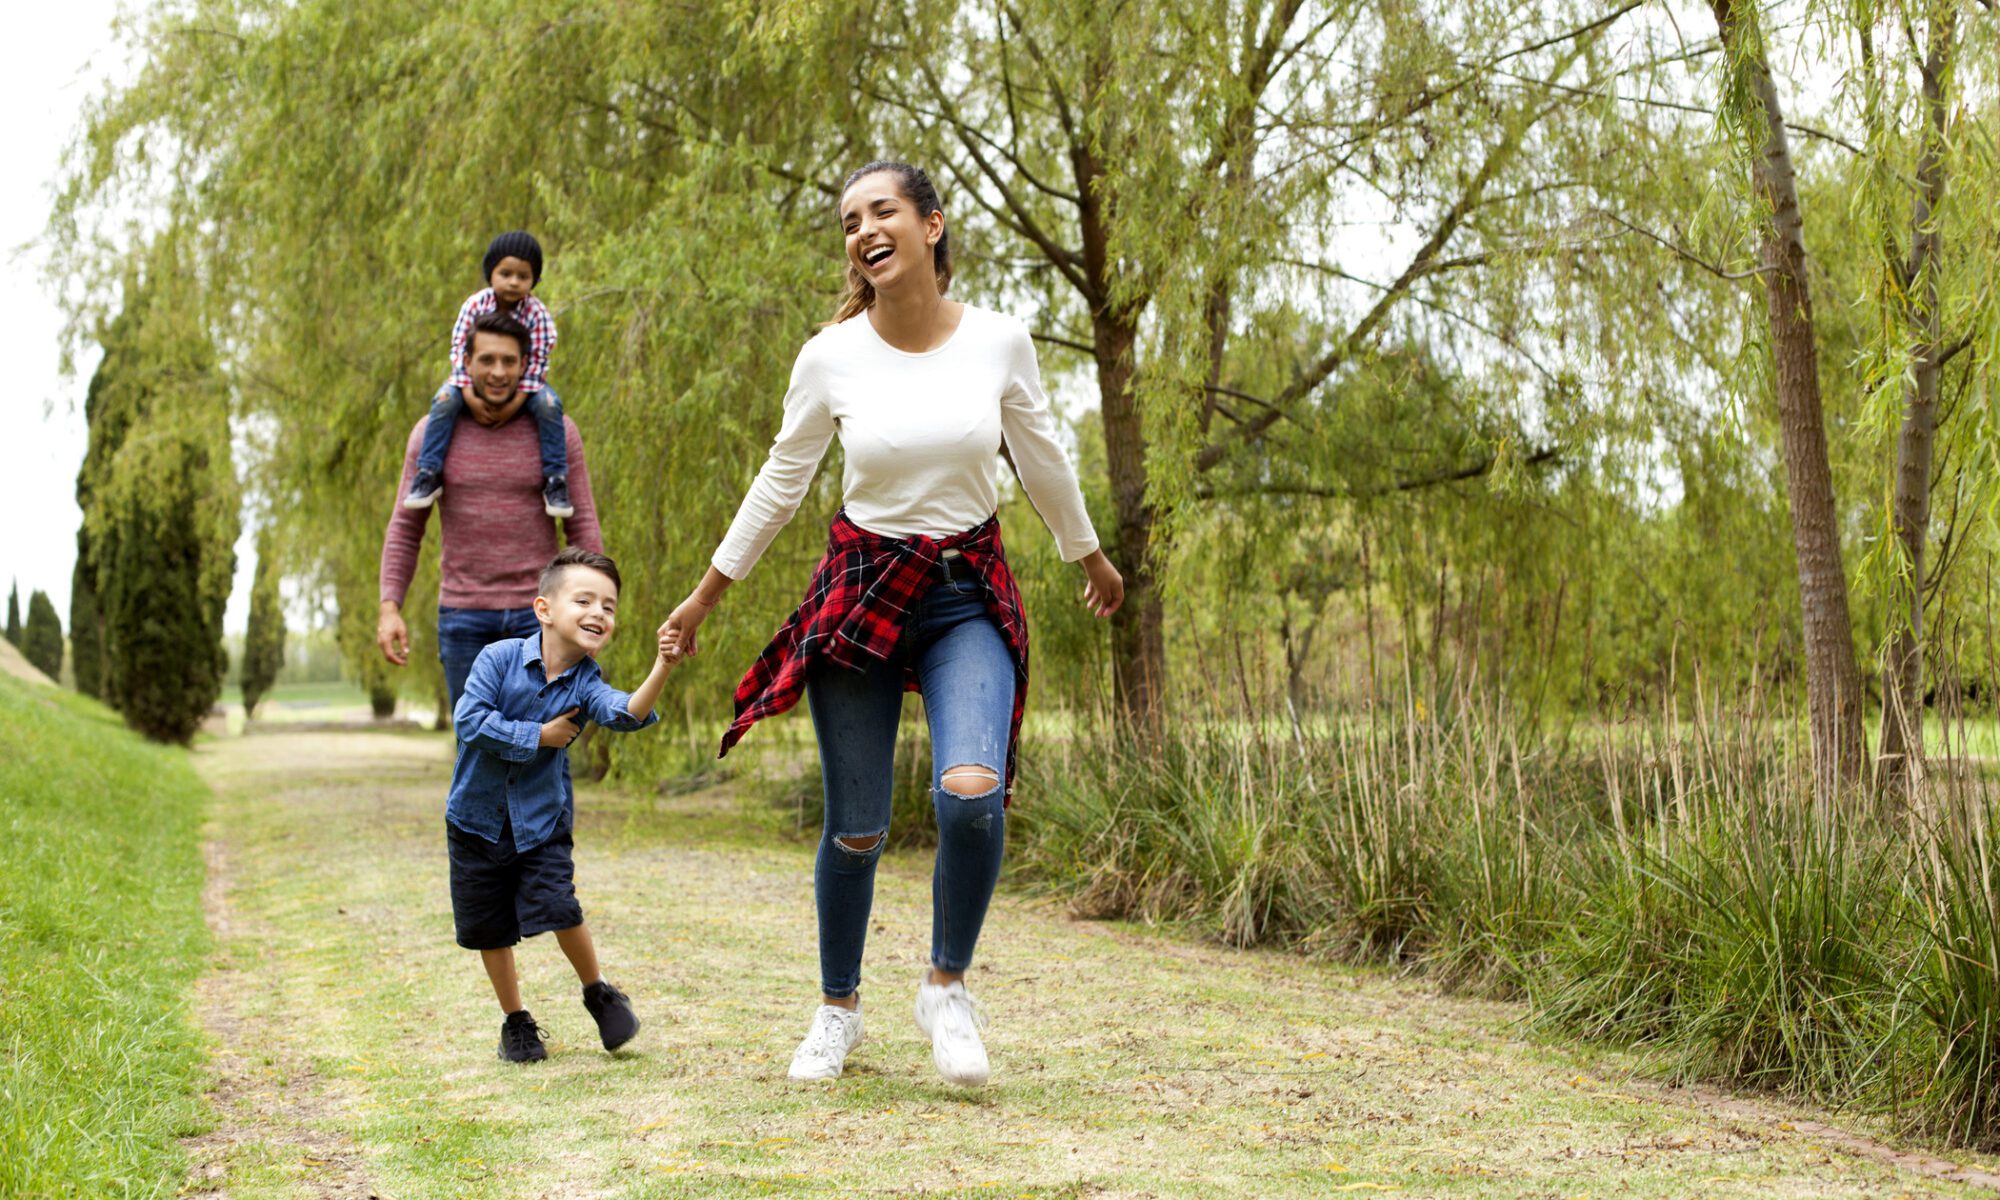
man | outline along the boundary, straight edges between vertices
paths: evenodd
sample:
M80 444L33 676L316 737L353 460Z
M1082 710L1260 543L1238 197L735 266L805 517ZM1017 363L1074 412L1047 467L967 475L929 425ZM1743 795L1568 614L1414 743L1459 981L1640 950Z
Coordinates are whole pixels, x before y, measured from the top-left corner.
M492 642L534 634L540 629L533 608L539 574L558 550L555 521L544 513L541 455L534 420L522 416L526 396L518 389L530 352L530 331L511 315L494 311L474 321L466 354L471 382L443 468L445 490L439 503L441 530L438 649L454 708L480 651ZM409 638L401 607L416 566L430 508L406 508L401 503L414 477L429 415L417 422L408 439L401 484L385 536L381 565L378 645L389 662L401 666L408 662ZM573 422L564 417L572 514L564 523L568 543L601 554L603 547L580 436Z

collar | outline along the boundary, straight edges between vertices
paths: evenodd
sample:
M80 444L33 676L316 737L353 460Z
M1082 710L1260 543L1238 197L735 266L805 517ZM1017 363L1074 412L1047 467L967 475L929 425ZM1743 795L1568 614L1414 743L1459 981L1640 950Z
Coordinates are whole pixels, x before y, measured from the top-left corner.
M522 669L534 668L545 682L555 682L582 670L597 672L598 665L593 657L586 655L554 680L547 680L545 673L546 664L542 652L542 633L538 632L522 639L521 656Z

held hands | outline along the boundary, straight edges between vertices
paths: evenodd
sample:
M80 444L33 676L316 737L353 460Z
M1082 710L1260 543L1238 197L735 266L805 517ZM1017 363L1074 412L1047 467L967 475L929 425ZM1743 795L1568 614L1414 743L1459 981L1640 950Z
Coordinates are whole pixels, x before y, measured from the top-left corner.
M560 748L568 746L580 733L583 722L578 719L579 708L573 708L555 718L542 724L539 745L546 748Z
M698 589L675 608L658 630L661 656L671 663L678 662L682 656L691 657L698 653L696 631L716 606L716 601L703 601Z
M1109 617L1121 607L1124 597L1124 582L1121 575L1100 549L1080 560L1079 564L1085 572L1087 581L1083 599L1086 608L1099 618Z

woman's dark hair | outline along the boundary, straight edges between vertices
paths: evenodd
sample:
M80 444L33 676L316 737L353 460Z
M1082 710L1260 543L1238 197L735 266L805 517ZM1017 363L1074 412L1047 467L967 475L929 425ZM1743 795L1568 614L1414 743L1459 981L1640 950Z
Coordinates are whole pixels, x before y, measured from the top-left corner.
M865 164L851 173L841 188L841 197L861 179L877 173L894 175L903 194L925 219L933 212L943 213L943 206L935 185L922 170L910 164L889 160L877 160ZM850 261L847 265L847 295L829 324L837 324L863 312L874 304L875 298L873 286ZM940 293L946 292L953 274L948 227L933 246L933 264Z
M622 580L614 561L607 556L576 546L569 546L558 552L541 574L537 587L537 595L550 597L569 569L573 567L585 567L599 571L611 579L615 590L622 590Z
M515 316L495 310L482 314L475 319L467 336L465 351L469 359L476 336L481 332L497 334L514 338L519 345L523 361L529 357L531 340L529 330Z

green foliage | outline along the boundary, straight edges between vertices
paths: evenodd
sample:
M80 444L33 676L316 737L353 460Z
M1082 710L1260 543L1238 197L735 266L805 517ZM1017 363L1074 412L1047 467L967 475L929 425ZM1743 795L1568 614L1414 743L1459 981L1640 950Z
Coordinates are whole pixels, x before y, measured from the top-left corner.
M27 660L51 679L59 678L64 654L63 635L60 622L52 602L46 593L36 589L31 595L26 623L20 647Z
M94 381L89 406L92 435L78 489L88 498L85 515L95 596L104 628L101 695L150 738L186 743L216 700L228 671L220 627L233 576L239 492L231 460L227 396L212 345L188 301L188 265L183 239L167 234L154 243L127 283L125 309L103 334L105 364Z
M10 585L5 633L6 640L17 647L21 645L23 634L18 594L18 581Z
M256 705L270 690L284 664L286 631L279 587L280 573L271 539L260 532L257 550L258 558L251 596L248 622L239 674L239 679L246 718L254 715Z
M200 909L204 872L200 841L206 792L183 752L142 742L100 704L61 691L33 687L0 674L0 823L8 850L0 859L0 1059L0 1193L9 1196L171 1196L186 1172L179 1140L202 1130L207 1056L188 1009L193 983L206 964L207 932Z
M78 549L72 576L70 626L70 653L76 689L82 694L94 698L101 698L104 649L104 634L94 586L95 575L90 560L89 544L86 530L79 528L77 540Z

